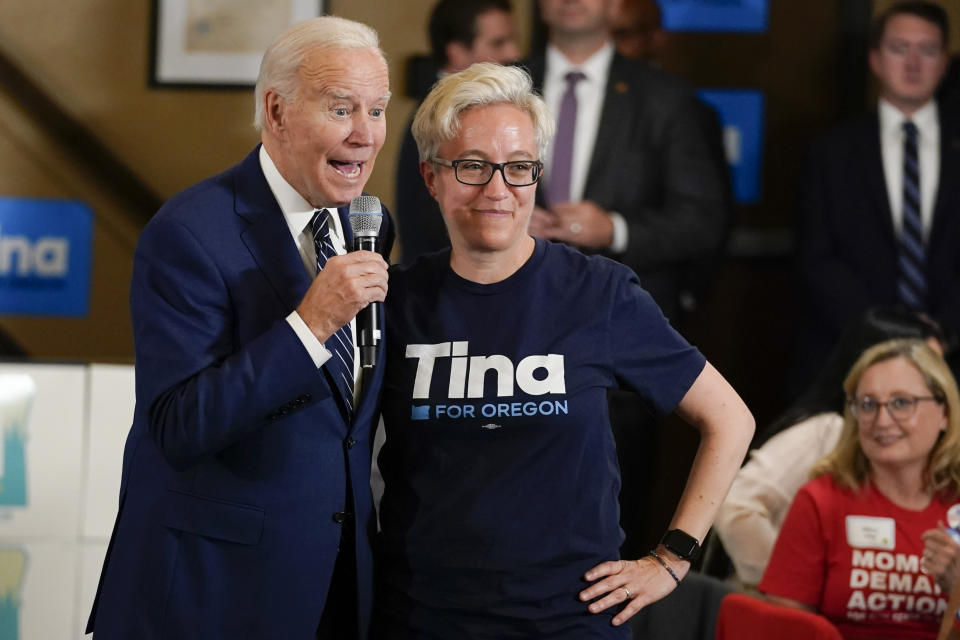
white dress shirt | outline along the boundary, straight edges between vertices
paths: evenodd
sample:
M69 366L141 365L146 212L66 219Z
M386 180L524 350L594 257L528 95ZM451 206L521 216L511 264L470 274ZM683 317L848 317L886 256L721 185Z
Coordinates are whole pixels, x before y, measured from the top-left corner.
M582 200L593 154L603 106L610 66L614 55L613 43L608 41L604 46L580 65L572 64L554 45L548 45L546 52L543 97L555 118L559 115L560 104L567 87L566 74L572 71L582 72L585 77L574 86L577 103L577 116L574 137L570 187L570 202L578 202ZM615 212L610 212L614 227L613 241L610 248L617 253L624 252L627 244L627 225L622 216ZM552 143L547 150L544 161L544 182L549 184L553 150Z
M289 230L299 251L304 266L311 279L317 275L316 252L313 238L309 223L316 211L281 175L262 145L259 152L259 161L266 180L283 214ZM301 341L317 367L320 368L332 355L307 326L295 309L286 319ZM337 209L328 208L330 241L339 256L346 253L345 237ZM359 381L359 359L354 339L354 380ZM352 335L356 335L355 318L350 321L350 330ZM359 385L355 383L355 393Z
M940 128L936 103L932 99L911 117L918 130L917 144L920 182L921 215L924 242L928 241L932 222L940 171ZM880 99L878 108L880 140L884 174L894 229L899 236L902 227L903 169L903 146L905 138L903 124L907 118L897 109L884 99Z

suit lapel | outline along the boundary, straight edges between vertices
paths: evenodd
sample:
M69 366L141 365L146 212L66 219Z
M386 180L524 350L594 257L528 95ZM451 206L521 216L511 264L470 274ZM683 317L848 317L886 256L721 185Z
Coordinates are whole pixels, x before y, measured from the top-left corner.
M941 134L940 145L940 171L934 209L930 238L931 246L941 239L953 246L957 238L947 236L950 221L958 218L956 209L958 205L957 197L960 192L954 177L960 174L960 130L957 119L945 109L941 109L939 113Z
M889 195L884 172L880 138L880 127L878 114L874 109L866 120L866 126L862 128L859 134L860 141L858 146L864 149L863 177L866 182L865 195L873 199L868 209L874 212L882 229L890 242L896 245L896 238L893 226ZM855 171L857 165L848 168Z
M260 168L259 145L240 165L236 173L234 188L236 213L249 224L241 233L241 238L261 271L274 288L288 313L296 309L310 285L310 280L280 208ZM340 385L335 383L336 377L340 375L341 366L338 358L332 357L320 370L334 394L338 397L341 414L346 417L346 410Z
M616 53L612 59L607 81L601 115L583 194L583 200L603 201L602 194L608 190L603 183L605 177L612 174L607 167L610 158L616 155L615 151L618 146L618 141L622 140L625 123L631 121L634 101L630 93L639 89L630 84L626 73L628 62Z
M341 228L343 231L345 248L347 252L352 251L353 239L353 234L349 219L349 206L344 206L337 209L338 214L341 222Z
M296 308L309 286L310 281L280 208L273 195L259 165L259 145L241 164L235 175L235 207L237 214L246 220L248 225L241 234L241 238L259 267L278 295L288 312Z

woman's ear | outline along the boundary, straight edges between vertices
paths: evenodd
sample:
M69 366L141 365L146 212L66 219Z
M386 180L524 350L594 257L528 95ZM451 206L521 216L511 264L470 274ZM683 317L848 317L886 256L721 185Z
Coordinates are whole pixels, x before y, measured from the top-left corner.
M435 181L436 183L436 173L433 164L425 161L421 161L419 166L421 175L425 182L426 187L431 196L436 200L437 198Z

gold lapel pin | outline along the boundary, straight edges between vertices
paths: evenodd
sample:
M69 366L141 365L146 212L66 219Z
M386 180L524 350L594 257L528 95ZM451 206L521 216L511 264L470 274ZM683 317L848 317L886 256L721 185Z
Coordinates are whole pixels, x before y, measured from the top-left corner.
M614 88L616 92L622 94L627 93L629 87L627 83L623 81L619 81L615 83Z

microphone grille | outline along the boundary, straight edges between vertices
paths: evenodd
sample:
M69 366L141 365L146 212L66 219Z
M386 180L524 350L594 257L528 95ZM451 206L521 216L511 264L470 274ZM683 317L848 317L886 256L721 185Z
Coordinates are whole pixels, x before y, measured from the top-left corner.
M349 220L354 237L361 237L378 236L383 217L380 200L376 196L362 195L352 199L349 209Z
M351 214L356 213L375 213L380 214L382 213L381 204L378 197L367 195L362 195L352 199L349 210Z

